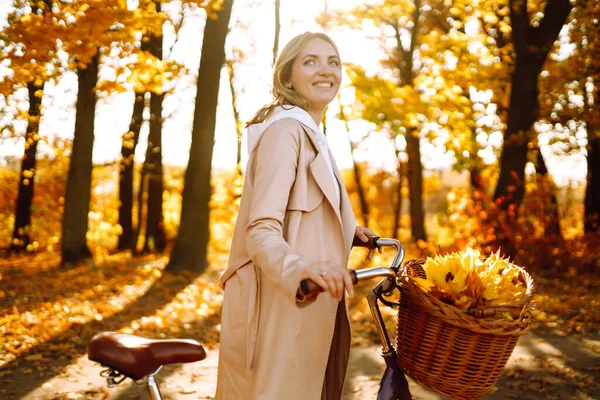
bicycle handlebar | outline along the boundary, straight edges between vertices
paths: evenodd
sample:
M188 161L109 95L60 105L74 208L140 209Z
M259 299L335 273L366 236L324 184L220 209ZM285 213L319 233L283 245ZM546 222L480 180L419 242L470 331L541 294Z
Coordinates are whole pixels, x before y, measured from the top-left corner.
M367 242L363 242L362 240L357 237L354 237L352 245L352 247L364 247L370 249L379 247L378 242L381 238L378 236L373 237L369 238Z
M355 285L360 282L366 280L377 277L395 277L396 273L390 268L378 267L359 270L348 270L351 274L353 285ZM309 297L324 292L323 288L310 279L305 279L301 281L298 292L301 297Z
M397 254L393 261L391 268L379 267L370 268L359 270L349 270L351 274L353 285L361 281L382 276L394 278L397 270L404 257L404 248L396 239L386 239L378 237L374 237L365 243L356 238L353 240L353 246L358 247L376 248L382 246L391 246L397 248ZM320 286L310 279L305 279L300 282L300 286L298 290L298 299L302 301L307 298L318 294L324 291Z

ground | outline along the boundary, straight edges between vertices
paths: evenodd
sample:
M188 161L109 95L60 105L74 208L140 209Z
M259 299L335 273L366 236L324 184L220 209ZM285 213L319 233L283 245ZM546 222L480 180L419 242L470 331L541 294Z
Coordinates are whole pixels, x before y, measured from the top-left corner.
M521 338L496 386L483 399L488 400L511 399L540 399L583 400L600 399L600 337L592 338L573 335L565 335L551 328L540 328ZM136 386L130 379L114 388L107 388L104 379L98 375L101 368L83 356L65 366L58 360L47 359L49 368L44 371L32 370L35 360L23 362L9 374L0 378L3 399L43 400L76 399L148 399L143 386ZM165 399L211 399L215 391L218 354L218 348L209 351L207 359L197 363L165 367L158 376ZM383 367L378 346L354 346L352 354L343 400L375 399ZM439 400L448 398L427 390L411 381L410 385L415 399Z
M102 368L86 359L85 348L90 338L99 331L112 330L152 337L184 337L200 339L208 348L208 359L196 363L165 367L158 376L165 399L211 399L215 390L218 354L219 314L222 292L216 284L216 278L210 274L197 278L163 275L164 259L116 260L102 264L84 263L68 269L61 269L55 260L47 261L27 258L22 264L13 259L0 262L0 400L125 399L148 399L143 387L127 380L115 388L106 388L106 382L98 375ZM518 399L544 399L581 400L600 399L600 292L598 275L556 274L546 277L539 274L535 277L537 292L533 305L531 330L521 337L496 386L483 396L483 400ZM371 287L363 285L363 291L350 302L353 336L353 344L343 400L375 399L384 365L379 353L378 338L363 296ZM414 399L448 399L410 382ZM395 319L384 313L392 326Z

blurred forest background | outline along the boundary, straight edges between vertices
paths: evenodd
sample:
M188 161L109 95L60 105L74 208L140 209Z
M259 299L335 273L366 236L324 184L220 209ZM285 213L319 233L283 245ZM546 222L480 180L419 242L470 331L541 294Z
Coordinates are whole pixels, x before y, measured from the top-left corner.
M221 293L215 282L224 268L241 193L245 163L243 124L259 106L269 101L269 79L276 52L289 38L308 29L328 32L340 45L345 75L339 98L329 107L322 126L345 161L343 174L358 222L383 236L399 238L406 246L409 259L472 247L488 253L499 249L529 271L539 283L535 324L556 327L568 333L598 333L596 288L600 259L600 3L592 0L390 0L343 2L339 9L326 0L317 3L310 24L295 23L290 0L3 0L0 39L0 236L0 366L9 371L22 360L39 361L58 351L66 358L77 355L97 330L111 329L157 337L186 336L216 345ZM357 341L377 341L366 304L355 298L352 307ZM227 130L235 136L228 149L214 151L219 132ZM367 266L362 249L353 251L351 267ZM103 159L94 152L111 144L115 158ZM226 152L236 158L229 168L215 167ZM390 257L383 253L368 265L387 264ZM247 89L257 80L263 82L259 96ZM268 40L251 36L264 21L263 33ZM181 123L183 110L189 110L189 123ZM163 151L169 147L174 155L169 163ZM111 112L97 111L112 102ZM185 53L199 56L189 63ZM104 139L116 133L118 142Z

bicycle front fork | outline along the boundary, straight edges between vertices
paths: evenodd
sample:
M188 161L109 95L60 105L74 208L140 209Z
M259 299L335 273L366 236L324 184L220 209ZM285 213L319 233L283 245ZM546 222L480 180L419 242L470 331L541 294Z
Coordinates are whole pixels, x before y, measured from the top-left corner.
M367 296L369 307L382 342L382 350L381 354L384 359L386 364L386 368L381 380L377 400L412 400L409 386L404 373L397 363L397 355L396 350L391 342L382 316L378 304L378 299L381 294L388 295L392 293L395 287L394 279L389 278L384 278Z
M390 278L385 278L379 282L367 296L367 299L371 313L382 343L382 356L386 357L395 352L395 349L391 342L382 316L377 302L378 300L378 295L382 293L391 293L394 289L394 281Z

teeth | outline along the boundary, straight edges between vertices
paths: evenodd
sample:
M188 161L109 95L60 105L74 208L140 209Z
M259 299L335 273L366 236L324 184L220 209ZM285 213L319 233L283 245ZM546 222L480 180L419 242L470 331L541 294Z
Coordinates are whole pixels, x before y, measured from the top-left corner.
M324 87L328 88L333 86L332 85L331 83L315 83L314 86L320 87Z

